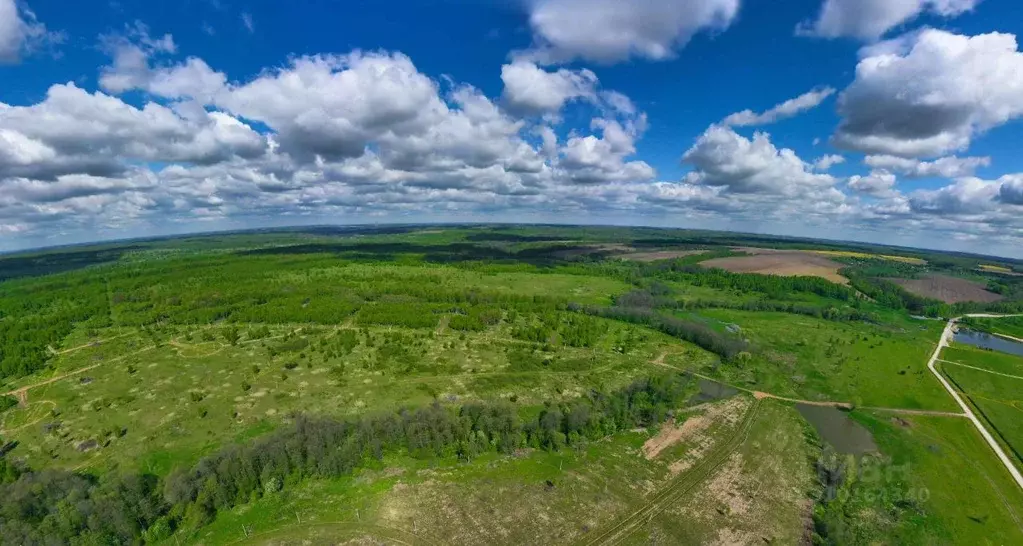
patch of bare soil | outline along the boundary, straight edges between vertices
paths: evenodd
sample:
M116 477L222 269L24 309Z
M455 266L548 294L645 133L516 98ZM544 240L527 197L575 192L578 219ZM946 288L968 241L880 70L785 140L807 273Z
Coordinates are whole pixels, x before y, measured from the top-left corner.
M942 275L929 275L919 279L912 279L890 278L889 280L901 286L913 294L942 301L949 304L968 301L988 303L1003 300L1002 296L986 290L985 284L966 279Z
M637 261L646 262L661 260L672 259L693 255L704 254L707 250L658 250L656 251L639 251L616 255L615 258Z
M735 249L752 255L746 256L710 259L699 264L705 267L717 268L736 273L752 273L783 276L816 276L840 284L847 284L848 280L837 272L845 265L821 255L802 251L788 251L768 249L742 248Z
M724 507L727 516L740 516L749 512L752 502L748 495L742 491L744 483L742 453L733 453L725 464L706 485L706 490L717 504Z
M671 446L684 442L693 447L687 450L684 457L669 464L669 470L673 476L685 471L694 465L712 446L714 438L706 433L713 426L719 424L735 425L741 419L749 403L747 398L735 397L727 400L703 406L703 413L691 415L681 425L677 421L664 424L658 434L645 442L642 449L645 458L649 460L655 458Z
M697 415L688 418L680 427L675 423L666 423L657 435L647 440L642 447L644 453L644 457L648 460L655 458L665 449L677 443L682 439L704 430L710 426L711 420L704 416Z

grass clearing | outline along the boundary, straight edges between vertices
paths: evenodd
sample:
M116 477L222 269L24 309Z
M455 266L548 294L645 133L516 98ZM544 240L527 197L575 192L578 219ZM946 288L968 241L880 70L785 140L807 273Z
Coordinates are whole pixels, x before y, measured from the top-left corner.
M895 259L885 247L821 245L819 252L798 241L676 232L547 226L353 229L312 228L280 235L234 234L150 242L108 264L5 282L0 297L0 354L6 397L0 431L9 448L1 461L2 543L112 542L327 544L350 542L489 544L582 543L799 543L821 529L837 543L1017 543L1019 495L925 365L945 324L909 318L909 313L954 316L990 306L940 306L873 279L917 276L923 272L915 258ZM1006 375L1023 376L1021 361L956 345L942 355L973 367L942 365L1011 445L1018 444L1018 401ZM846 426L851 415L875 434L878 443L846 449L832 431ZM768 275L740 275L698 267L701 260L726 257L758 263ZM971 271L982 263L976 259L915 252L936 272ZM1010 310L1023 298L1014 277L989 275ZM857 290L817 278L769 275L833 275L843 266ZM822 500L836 482L846 498ZM842 419L819 419L806 408L819 409ZM113 517L95 519L94 501ZM1013 332L1023 321L995 322ZM141 516L126 507L148 503Z
M858 406L955 411L956 405L926 368L926 363L938 340L944 325L937 322L906 321L884 326L858 322L835 322L792 314L722 310L702 310L690 315L714 321L721 325L736 324L741 328L741 334L761 349L752 356L749 362L705 366L700 372L732 384L789 398L816 401L848 402Z
M1023 376L1023 358L1001 352L985 350L963 344L954 344L942 351L940 358L947 361L962 363L999 373L1009 375Z
M236 346L226 342L220 329L166 328L156 341L126 334L115 342L60 355L55 372L34 378L40 380L89 367L86 371L28 391L29 406L6 411L0 424L6 437L21 442L20 451L33 466L106 470L119 467L164 474L175 465L189 464L227 442L272 429L297 412L349 415L400 406L482 399L513 399L525 405L580 395L595 387L622 385L647 372L651 360L671 349L693 366L701 366L713 356L657 332L601 319L608 327L592 347L572 347L521 341L513 336L513 329L531 319L522 314L514 324L506 322L479 332L388 327L341 328L273 326L264 339L242 339ZM83 451L78 446L95 442L96 448ZM241 331L256 330L261 325L242 325ZM204 334L216 335L213 340L204 340Z
M1009 355L984 351L952 348L941 353L944 360L965 364L965 366L942 362L941 370L963 394L985 425L1003 445L1017 467L1023 469L1023 372L1023 359ZM1008 376L1017 374L1018 378Z
M970 422L960 418L917 416L894 417L888 413L854 412L854 417L871 430L883 454L859 466L857 485L840 493L847 518L846 527L837 527L835 539L850 543L855 539L863 543L879 541L900 544L1013 544L1023 542L1023 495Z

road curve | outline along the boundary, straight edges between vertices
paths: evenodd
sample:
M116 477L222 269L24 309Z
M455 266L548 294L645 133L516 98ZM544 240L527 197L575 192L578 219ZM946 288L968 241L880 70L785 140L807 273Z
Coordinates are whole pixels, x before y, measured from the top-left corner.
M928 367L941 383L947 391L957 402L967 417L976 427L988 444L994 451L1009 472L1018 486L1023 490L1023 477L1012 461L1006 454L1002 448L952 386L936 368L934 364L938 361L942 349L947 347L952 336L954 328L959 318L953 318L948 321L936 348L928 363ZM975 317L996 318L1002 315L966 315Z

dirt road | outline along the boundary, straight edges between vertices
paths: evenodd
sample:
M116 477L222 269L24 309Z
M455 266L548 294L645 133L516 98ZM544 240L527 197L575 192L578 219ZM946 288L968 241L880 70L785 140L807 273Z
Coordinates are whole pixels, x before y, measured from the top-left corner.
M1023 476L995 439L983 425L959 394L937 369L935 365L943 348L947 347L954 331L955 326L961 317L948 321L936 348L928 363L929 369L959 405L967 417L975 426L1006 468L1019 487L1023 490ZM1000 315L986 315L967 315L968 317L987 318L999 318Z
M858 409L863 410L878 411L911 415L947 417L966 417L966 413L960 413L935 410L926 410L883 407L856 407L852 402L808 400L798 399L781 396L766 392L747 389L740 386L731 385L714 378L698 373L681 369L663 362L666 354L662 354L657 358L649 363L688 373L696 377L722 384L734 389L751 394L757 399L772 399L797 404L825 407L831 407L846 410Z
M1005 334L997 333L993 333L993 335L1012 341L1014 341L1019 343L1023 343L1023 339L1009 335Z
M994 371L987 369L973 366L957 362L941 359L937 360L945 364L949 364L967 368L991 374L1005 377L1010 378L1023 380L1023 376L1012 375Z
M102 362L68 372L34 384L28 385L3 393L5 395L16 396L23 405L27 404L27 392L31 389L33 389L51 384L72 376L78 375L106 364L123 360L129 356L135 355L155 348L155 345L143 348L138 351L121 356L105 362Z

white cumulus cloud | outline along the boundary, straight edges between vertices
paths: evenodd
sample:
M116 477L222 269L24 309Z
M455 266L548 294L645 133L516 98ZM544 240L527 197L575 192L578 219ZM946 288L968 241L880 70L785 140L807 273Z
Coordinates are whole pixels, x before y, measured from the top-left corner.
M594 72L584 69L577 70L561 69L554 71L548 71L531 62L523 60L517 60L502 67L501 78L504 84L503 97L509 107L515 110L530 113L557 113L566 102L575 99L595 99L598 80Z
M797 28L797 34L828 38L849 37L865 40L876 40L893 28L912 20L924 13L929 13L944 17L954 17L973 9L982 0L825 0L815 20L801 23Z
M686 176L685 181L690 183L724 187L727 191L735 193L758 193L794 196L809 188L826 188L834 185L838 181L831 175L813 172L813 166L801 160L793 150L785 148L779 149L772 143L767 133L757 132L752 139L747 139L726 126L712 125L698 138L696 142L683 156L683 161L693 166L694 170Z
M37 21L35 14L24 5L15 0L0 0L0 63L18 63L25 53L48 41L59 41L63 38L60 34L48 32L44 24Z
M873 168L885 169L896 172L910 178L938 177L949 178L957 178L972 175L977 168L989 166L991 162L991 157L960 157L954 156L942 157L932 161L925 161L888 155L869 155L864 158L864 163Z
M974 177L964 177L947 186L934 190L919 190L910 194L909 204L912 210L919 213L938 215L976 215L992 212L997 206L996 198L999 196L1002 185L998 182L984 180Z
M519 55L544 64L564 62L579 59L608 63L623 61L633 57L661 60L672 57L676 49L683 46L697 33L703 30L722 30L728 28L738 15L741 0L531 0L529 19L534 35L534 48Z
M847 183L848 187L854 191L878 197L890 197L895 195L894 188L897 180L895 175L883 169L875 169L867 175L855 175L849 178Z
M1011 34L993 33L974 36L965 36L939 30L928 29L869 49L857 65L855 80L839 97L839 112L843 119L832 141L838 146L870 153L911 157L936 156L967 148L973 137L1023 115L1023 53L1018 51L1016 37Z
M829 154L819 158L813 162L813 169L820 171L828 171L832 166L844 163L847 160L843 156L835 154Z

